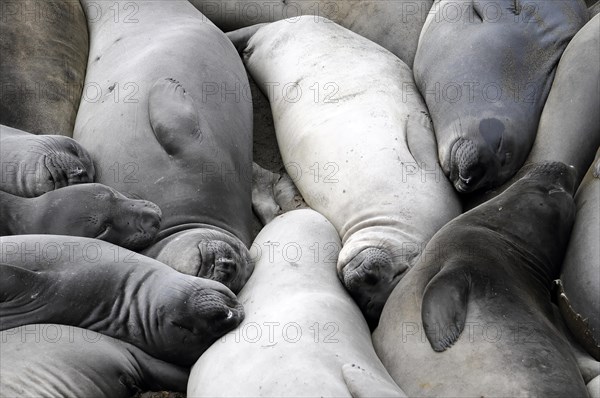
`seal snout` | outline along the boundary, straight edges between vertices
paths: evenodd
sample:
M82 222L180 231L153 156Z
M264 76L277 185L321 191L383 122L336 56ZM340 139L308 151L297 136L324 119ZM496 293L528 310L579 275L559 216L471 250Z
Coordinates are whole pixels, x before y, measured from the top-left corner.
M143 201L143 203L141 206L139 220L139 225L142 231L154 231L155 234L160 228L162 212L158 206L151 202Z
M480 186L486 175L486 165L481 161L480 152L476 143L471 140L465 139L460 139L453 144L452 153L452 157L450 178L458 192L471 192Z
M374 327L377 325L381 312L386 301L393 289L404 275L409 268L405 263L394 261L388 253L380 248L372 247L363 250L354 257L342 268L339 275L345 286L361 309L370 326Z
M225 286L217 282L209 280L202 280L209 286L198 290L195 290L187 301L190 306L190 312L194 315L190 318L194 324L190 329L195 334L201 334L208 333L212 335L219 336L231 330L241 323L245 316L244 310L242 305L234 294Z
M238 291L241 287L247 278L248 263L247 256L239 252L248 250L244 247L230 244L222 240L216 239L214 240L202 240L198 246L200 253L200 267L198 276L211 279L223 283L234 291Z
M572 166L568 166L560 162L545 162L543 163L535 163L528 166L529 169L524 176L526 178L540 178L545 181L550 188L548 193L565 192L572 196L575 194L575 187L577 179L577 170Z

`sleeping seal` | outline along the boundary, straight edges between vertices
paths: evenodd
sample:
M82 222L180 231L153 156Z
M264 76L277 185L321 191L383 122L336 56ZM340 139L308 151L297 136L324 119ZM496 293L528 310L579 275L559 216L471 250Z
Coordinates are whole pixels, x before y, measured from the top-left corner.
M373 335L375 350L395 381L411 396L542 396L546 397L587 396L587 389L570 346L560 330L554 323L550 290L552 282L558 275L575 215L573 195L575 171L561 163L534 164L508 189L497 197L449 222L429 242L418 263L398 285L385 305L379 326Z

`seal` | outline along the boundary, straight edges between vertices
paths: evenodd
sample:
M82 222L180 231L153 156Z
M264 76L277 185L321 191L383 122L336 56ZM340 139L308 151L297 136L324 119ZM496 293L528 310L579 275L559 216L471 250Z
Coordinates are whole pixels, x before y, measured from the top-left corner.
M554 80L542 113L535 142L525 163L534 163L547 160L558 161L574 166L578 173L576 188L594 159L595 151L600 145L600 115L597 111L600 107L600 66L597 61L600 57L600 15L591 20L575 35L566 48L559 62Z
M151 244L156 237L160 226L161 212L157 205L147 201L131 199L107 186L99 184L80 184L59 189L34 198L22 198L0 191L0 236L8 235L41 234L78 236L100 239L133 250L140 250Z
M187 370L156 359L132 345L104 335L71 326L51 324L36 324L0 331L0 369L2 373L1 387L2 397L32 396L93 397L119 397L128 398L145 389L167 389L179 391L184 388L187 378Z
M578 0L522 2L518 0L488 0L459 4L450 0L436 0L421 32L414 64L414 77L419 90L423 94L432 118L437 140L439 159L444 171L459 192L467 192L499 186L515 174L522 166L533 144L540 117L553 80L558 62L567 44L588 19L584 3Z
M95 168L91 156L81 145L71 138L55 135L37 136L33 134L6 126L0 124L0 153L2 176L0 183L0 190L21 197L35 197L59 188L76 184L93 182L95 178Z
M72 136L75 119L82 94L88 55L88 34L86 20L82 7L78 1L66 0L49 1L37 0L23 0L25 1L3 3L2 10L0 49L2 56L0 63L0 82L2 89L0 100L0 123L36 134L54 134Z
M548 161L557 161L574 166L577 172L576 190L593 160L596 148L600 147L600 117L596 110L600 108L600 68L596 60L600 58L600 17L591 20L577 33L568 45L560 59L550 91L542 112L533 147L526 160L524 165ZM467 195L463 195L463 208L470 209L494 197L512 185L514 178L512 178L499 187L480 191Z
M200 274L224 283L234 291L239 291L252 271L247 248L252 242L252 215L251 194L252 172L252 103L241 98L241 88L248 85L246 73L236 50L226 36L188 2L144 2L137 4L136 23L115 23L109 4L91 1L83 1L84 7L100 7L100 14L87 15L89 21L95 16L100 19L90 23L91 48L86 82L98 82L100 90L107 96L121 86L122 101L81 101L73 137L89 150L100 173L98 182L157 204L162 210L162 224L156 244L144 253L174 267L171 259L184 255L190 262L176 269L196 275ZM121 172L117 178L109 171L116 166ZM186 252L182 253L179 241L187 241ZM123 56L130 60L123 64Z
M600 318L596 310L600 305L600 286L598 282L600 275L600 150L596 154L596 158L584 178L576 194L577 215L566 254L558 284L558 301L561 312L569 328L577 340L596 360L600 361Z
M343 242L337 265L339 277L354 298L372 326L376 324L385 301L402 276L416 261L422 249L433 234L447 222L462 213L457 195L437 163L435 138L424 102L414 87L412 72L406 64L382 47L330 21L304 16L296 20L285 20L272 23L246 35L250 38L243 50L244 63L261 90L268 96L273 113L278 144L286 170L309 206L324 215L336 228Z
M314 16L315 20L324 17L384 47L412 67L420 33L434 0L324 0L291 2L284 0L262 3L249 0L220 0L208 2L200 0L189 1L221 29L227 32L261 23L268 23L285 19L294 22L302 15Z
M37 323L54 323L85 328L131 343L156 358L182 366L190 366L211 343L238 325L244 317L243 309L231 291L218 282L179 273L159 262L103 241L88 238L51 235L20 235L0 238L1 251L0 266L0 307L1 329L7 329Z
M263 228L252 245L256 270L238 296L248 315L239 327L211 346L198 360L192 369L188 383L187 395L191 397L232 396L332 396L339 397L362 396L360 389L368 391L367 396L405 396L392 380L376 355L371 342L370 331L359 309L340 282L336 274L336 260L341 244L336 230L321 214L309 209L290 211L278 217ZM351 395L348 391L358 390L359 394ZM222 372L225 366L229 372ZM305 383L298 380L311 380Z
M372 335L376 352L396 382L411 396L565 396L587 396L587 390L569 343L555 324L550 291L552 282L558 275L575 215L573 195L575 170L561 163L542 163L530 166L514 184L499 196L449 222L429 242L418 263L398 285L385 305L379 326Z

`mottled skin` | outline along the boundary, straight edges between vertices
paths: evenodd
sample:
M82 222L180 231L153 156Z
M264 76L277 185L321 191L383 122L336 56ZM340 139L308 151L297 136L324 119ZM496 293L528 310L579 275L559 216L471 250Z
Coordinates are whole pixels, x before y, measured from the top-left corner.
M247 248L251 242L252 104L238 92L239 98L220 89L232 91L249 85L244 67L233 46L226 36L187 1L147 1L133 4L125 1L113 3L83 0L84 8L98 9L98 13L88 15L91 43L86 82L96 82L106 97L104 101L90 102L82 101L76 123L74 137L88 149L101 173L97 181L156 204L162 209L162 225L156 244L148 250L147 254L182 271L215 279L224 283L234 291L239 291L252 271ZM114 6L128 9L137 23L115 22L110 8ZM185 257L190 261L180 267L171 262L183 253L179 242L186 240ZM114 101L114 92L120 89L120 101ZM118 179L111 171L119 167ZM214 243L202 245L206 240Z
M23 198L0 191L0 235L44 234L77 236L94 238L109 242L131 250L140 250L151 244L156 237L160 227L161 215L160 209L154 204L147 201L128 198L108 186L97 184L80 184L48 192L36 198Z
M0 262L0 308L1 328L6 329L34 323L53 323L71 325L92 330L131 343L156 358L188 367L217 339L240 323L244 315L242 307L229 289L217 282L180 273L157 261L105 242L87 238L50 235L20 235L0 238L1 257Z
M559 60L569 41L588 20L586 6L579 0L536 1L526 2L511 0L488 0L459 3L449 0L436 0L423 27L415 57L414 70L415 81L427 104L435 130L441 167L460 193L498 186L505 182L521 168L533 144L541 114L552 83Z
M380 358L396 382L411 396L542 396L546 397L587 396L587 389L570 346L555 322L550 290L552 282L558 275L575 215L575 204L573 198L574 170L561 163L545 163L531 166L513 186L497 197L449 222L429 242L418 263L397 286L386 304L378 327L373 334L374 346Z
M96 171L90 155L81 145L71 138L53 135L38 136L0 124L0 162L2 177L0 181L0 190L21 197L35 197L59 188L76 184L94 182Z
M280 0L265 2L258 2L250 0L218 0L214 1L190 0L196 7L218 27L227 32L261 23L267 23L289 18L294 22L299 15L312 15L317 18L324 17L384 47L412 67L420 32L434 0L296 0L291 2L287 0Z
M268 96L271 106L279 148L287 172L309 206L324 215L336 228L344 245L338 259L338 275L365 315L371 326L375 326L387 297L408 269L413 266L425 244L438 229L462 211L457 195L437 163L435 138L424 102L415 88L411 70L404 62L380 46L326 19L303 16L298 21L284 20L253 29L246 28L228 35L243 52L244 63L259 87ZM294 85L295 81L299 88L286 91L283 87Z
M187 393L189 397L307 397L316 396L339 397L399 397L405 395L393 382L374 352L369 329L360 311L336 276L336 257L342 244L334 227L321 215L313 210L305 209L288 212L278 217L262 229L252 245L256 269L239 296L248 314L239 327L211 346L198 360L191 371Z
M0 44L0 82L2 89L0 100L0 123L36 134L55 134L72 136L75 119L82 95L88 54L88 34L84 12L78 0L22 0L14 2L2 1L2 10Z
M71 326L51 324L33 324L7 330L0 332L0 370L2 377L0 384L0 397L7 398L31 396L56 397L84 397L129 398L143 389L168 389L180 391L184 389L187 378L187 370L154 358L131 344L87 330Z
M600 306L600 150L597 151L596 158L584 178L575 197L577 208L577 216L561 272L558 291L558 303L566 323L578 342L597 360L600 361L600 317L597 310Z

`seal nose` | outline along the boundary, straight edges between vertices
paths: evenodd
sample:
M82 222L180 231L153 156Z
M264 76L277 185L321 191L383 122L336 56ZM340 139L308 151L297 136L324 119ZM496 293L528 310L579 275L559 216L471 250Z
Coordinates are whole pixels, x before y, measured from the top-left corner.
M462 192L467 192L473 190L483 178L485 174L485 168L481 163L479 157L479 151L477 146L473 141L464 139L456 142L455 144L454 157L455 167L457 174L452 178L458 190Z
M147 231L152 230L157 230L160 228L161 220L161 215L159 211L158 213L153 206L150 206L145 202L141 210L140 221L140 226L143 230Z

